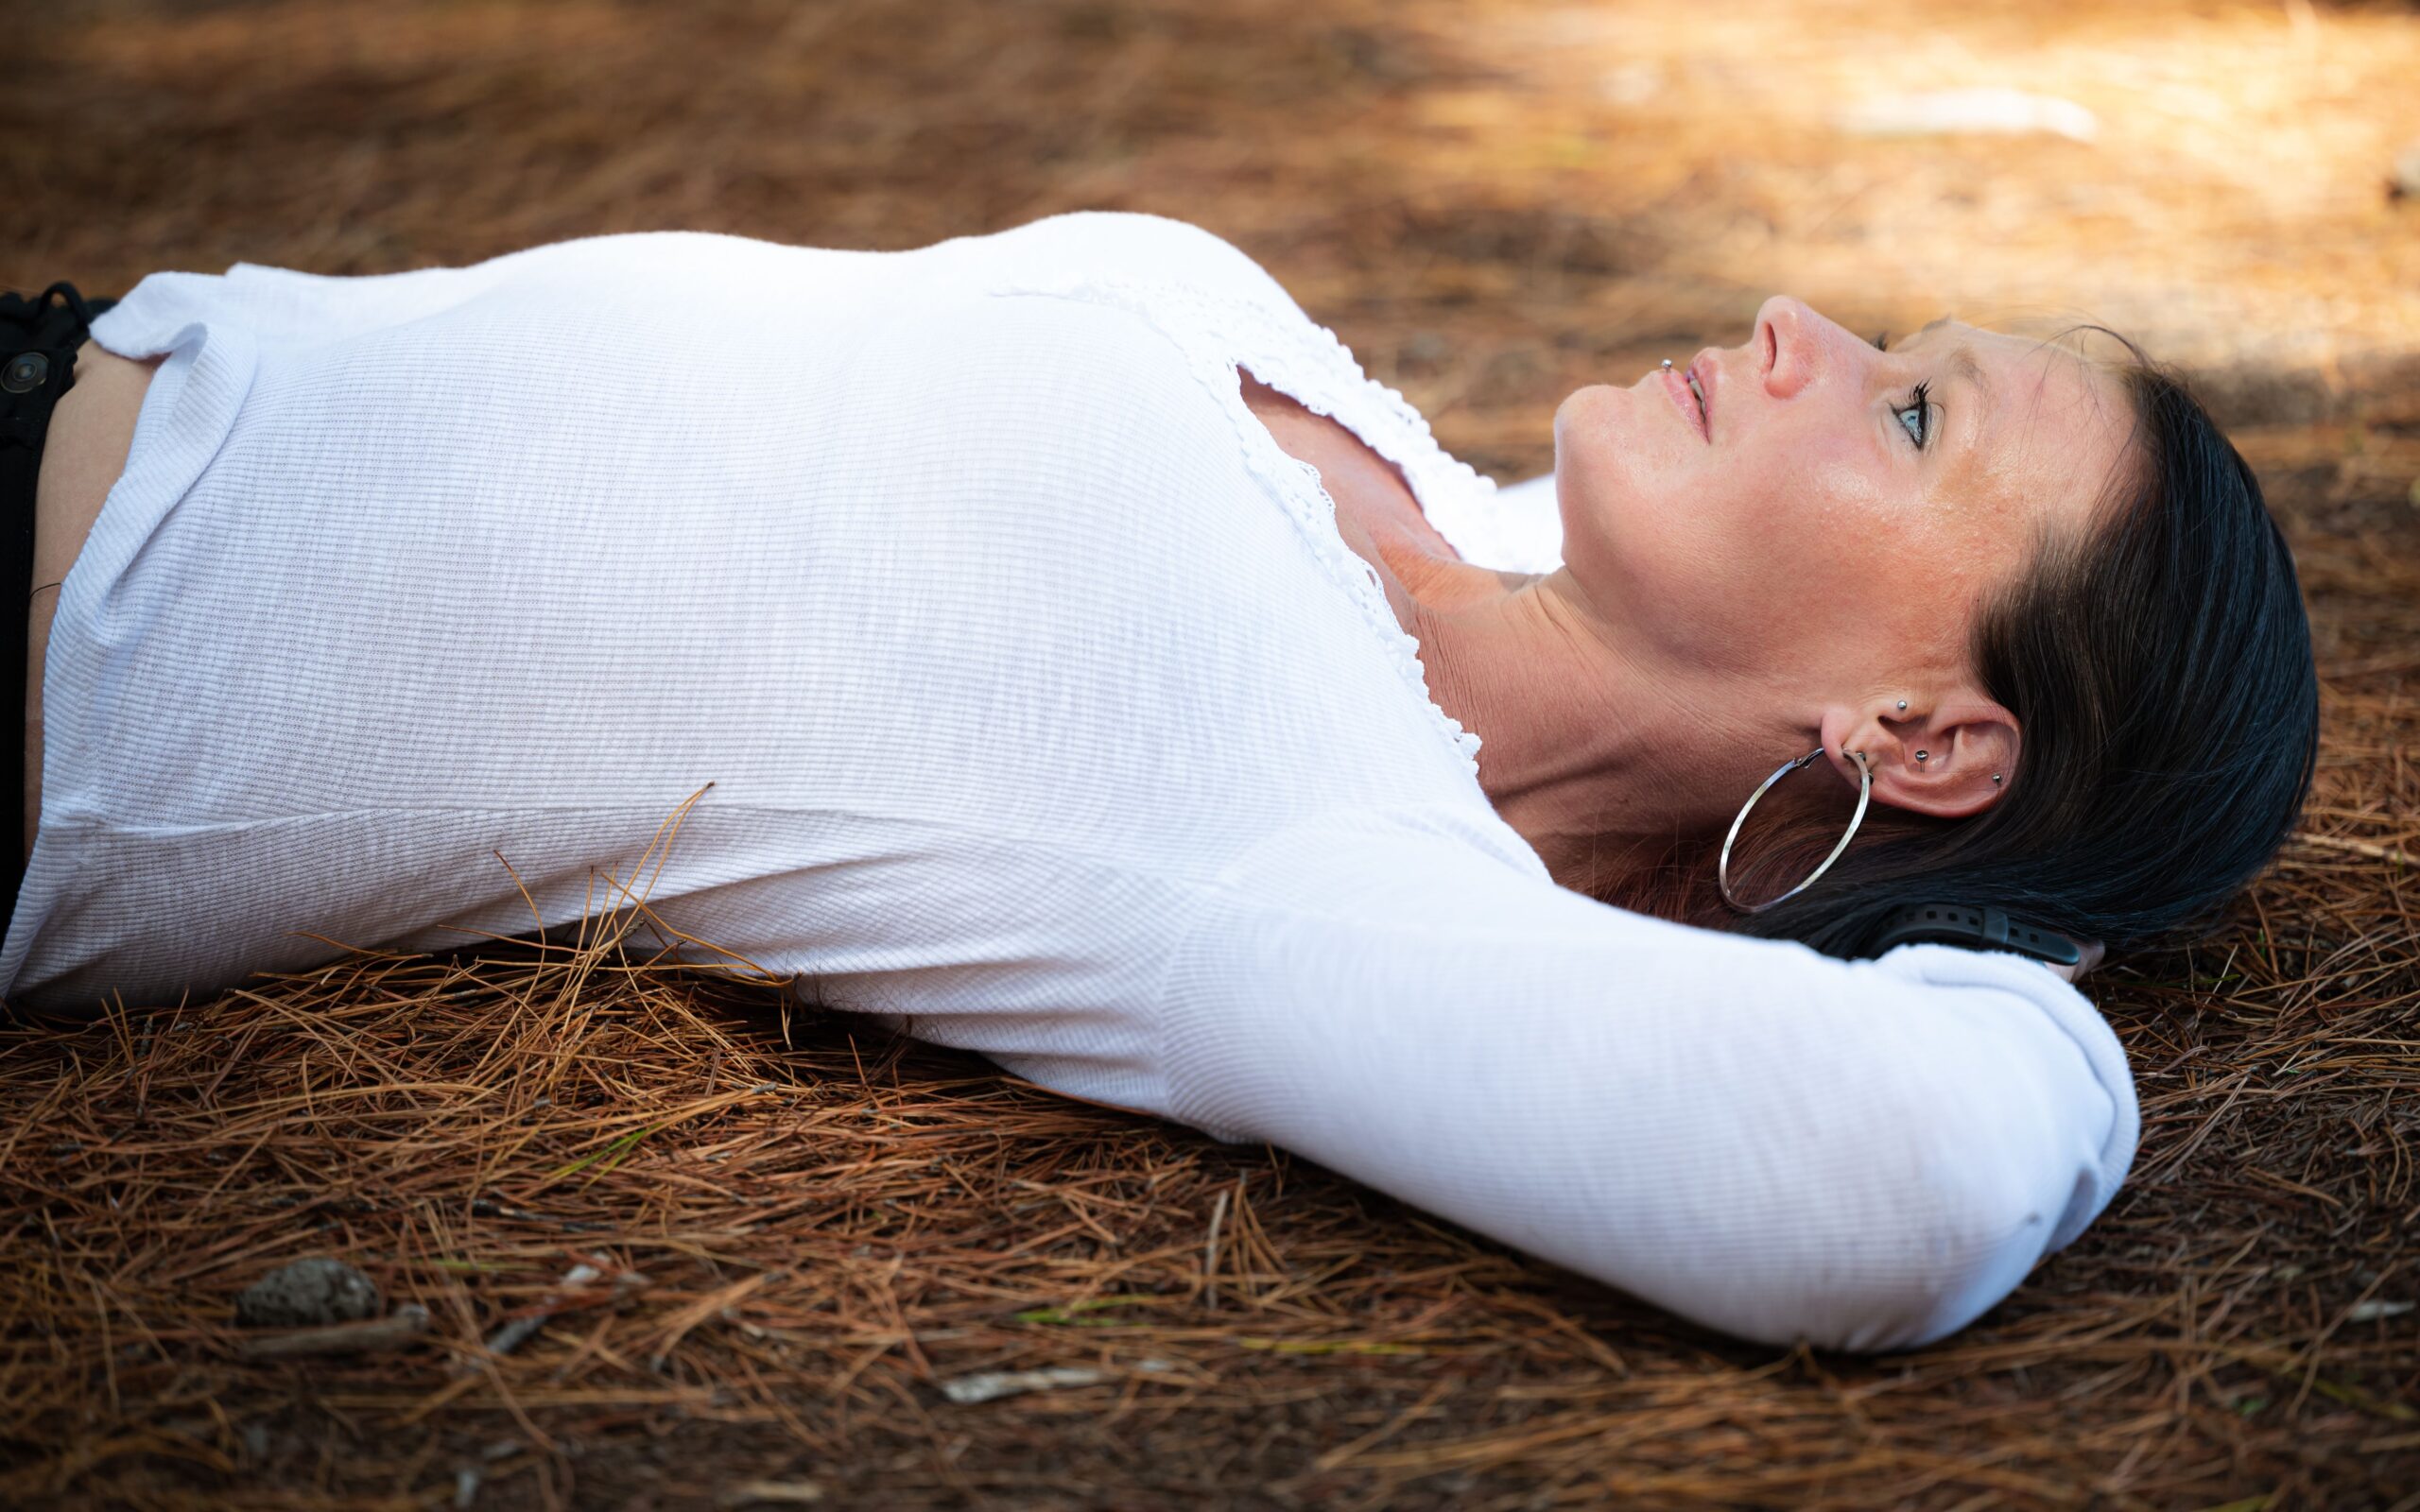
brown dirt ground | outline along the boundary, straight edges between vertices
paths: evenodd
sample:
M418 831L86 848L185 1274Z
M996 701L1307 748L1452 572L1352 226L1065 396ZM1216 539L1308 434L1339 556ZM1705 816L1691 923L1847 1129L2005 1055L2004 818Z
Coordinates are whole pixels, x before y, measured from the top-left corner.
M2295 541L2320 639L2327 739L2305 831L2218 938L2093 979L2138 1074L2146 1122L2134 1177L2095 1228L1973 1327L1936 1348L1876 1359L1741 1346L1455 1230L1287 1157L1045 1094L964 1057L886 1039L757 984L648 965L648 933L436 959L375 954L89 1029L0 1034L0 1501L150 1507L1201 1506L2420 1508L2420 961L2411 922L2420 699L2420 204L2386 192L2396 150L2420 139L2420 21L2403 5L1807 3L1677 7L1510 0L938 0L934 3L57 0L10 15L0 109L0 284L120 289L148 270L254 261L346 273L464 261L573 233L680 226L827 245L902 248L1072 208L1150 209L1207 224L1257 256L1470 461L1509 480L1547 468L1551 407L1572 386L1739 335L1764 295L1787 289L1848 320L1901 330L1945 311L2018 328L2099 318L2193 369L2237 432ZM411 1349L313 1362L240 1359L232 1297L273 1263L339 1253L433 1320ZM1879 96L1954 85L2028 88L2091 110L2094 138L1854 134L1841 115ZM1098 1381L964 1406L938 1387L970 1371L1089 1367ZM479 1345L586 1259L601 1274L510 1354Z

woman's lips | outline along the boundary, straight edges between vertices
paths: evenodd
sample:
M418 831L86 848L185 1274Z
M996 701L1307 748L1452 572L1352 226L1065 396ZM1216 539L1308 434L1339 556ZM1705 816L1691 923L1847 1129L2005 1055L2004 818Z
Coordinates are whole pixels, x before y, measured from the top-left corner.
M1707 416L1703 412L1689 383L1687 372L1681 369L1664 368L1661 371L1665 387L1691 428L1699 433L1702 438L1710 442L1710 426Z

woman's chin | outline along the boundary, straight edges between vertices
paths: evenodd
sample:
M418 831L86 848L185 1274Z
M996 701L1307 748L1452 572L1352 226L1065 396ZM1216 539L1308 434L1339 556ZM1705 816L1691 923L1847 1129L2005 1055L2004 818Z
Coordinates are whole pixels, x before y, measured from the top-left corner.
M1598 384L1573 391L1558 407L1554 416L1555 469L1560 493L1566 501L1576 498L1656 498L1665 492L1670 471L1684 464L1678 423L1667 423L1664 435L1655 434L1653 415L1641 415L1642 403L1669 404L1663 396Z
M1553 433L1559 465L1568 442L1581 436L1602 441L1616 440L1627 428L1628 409L1637 397L1631 391L1607 384L1594 384L1574 390L1558 405L1553 418Z

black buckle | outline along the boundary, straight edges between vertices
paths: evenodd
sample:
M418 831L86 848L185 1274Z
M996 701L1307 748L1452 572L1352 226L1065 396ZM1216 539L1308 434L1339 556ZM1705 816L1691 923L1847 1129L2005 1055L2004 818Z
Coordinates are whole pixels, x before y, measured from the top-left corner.
M1887 915L1873 945L1876 956L1896 945L1927 941L1955 944L1971 948L2008 951L2056 966L2076 966L2083 958L2082 949L2069 937L2014 920L2003 910L1992 907L1975 908L1945 903L1926 903L1905 906Z
M50 364L49 353L37 350L18 352L0 365L0 392L14 394L30 392L41 387L47 380Z
M60 281L31 300L11 292L0 293L0 445L40 451L53 407L75 385L77 353L87 338L95 302L105 309L115 301L88 301L69 284Z
M38 457L55 404L75 384L76 351L69 347L39 348L12 351L0 344L0 448L29 450ZM30 512L31 486L27 485L26 508Z

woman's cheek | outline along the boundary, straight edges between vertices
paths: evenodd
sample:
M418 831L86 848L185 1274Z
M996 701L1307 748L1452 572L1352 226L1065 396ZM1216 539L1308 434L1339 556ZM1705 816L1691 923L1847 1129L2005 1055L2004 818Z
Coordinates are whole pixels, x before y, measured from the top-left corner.
M1811 567L1889 570L1925 522L1910 512L1906 488L1895 480L1876 476L1868 457L1810 450L1801 451L1794 465L1783 471L1785 484L1768 521L1774 546Z

